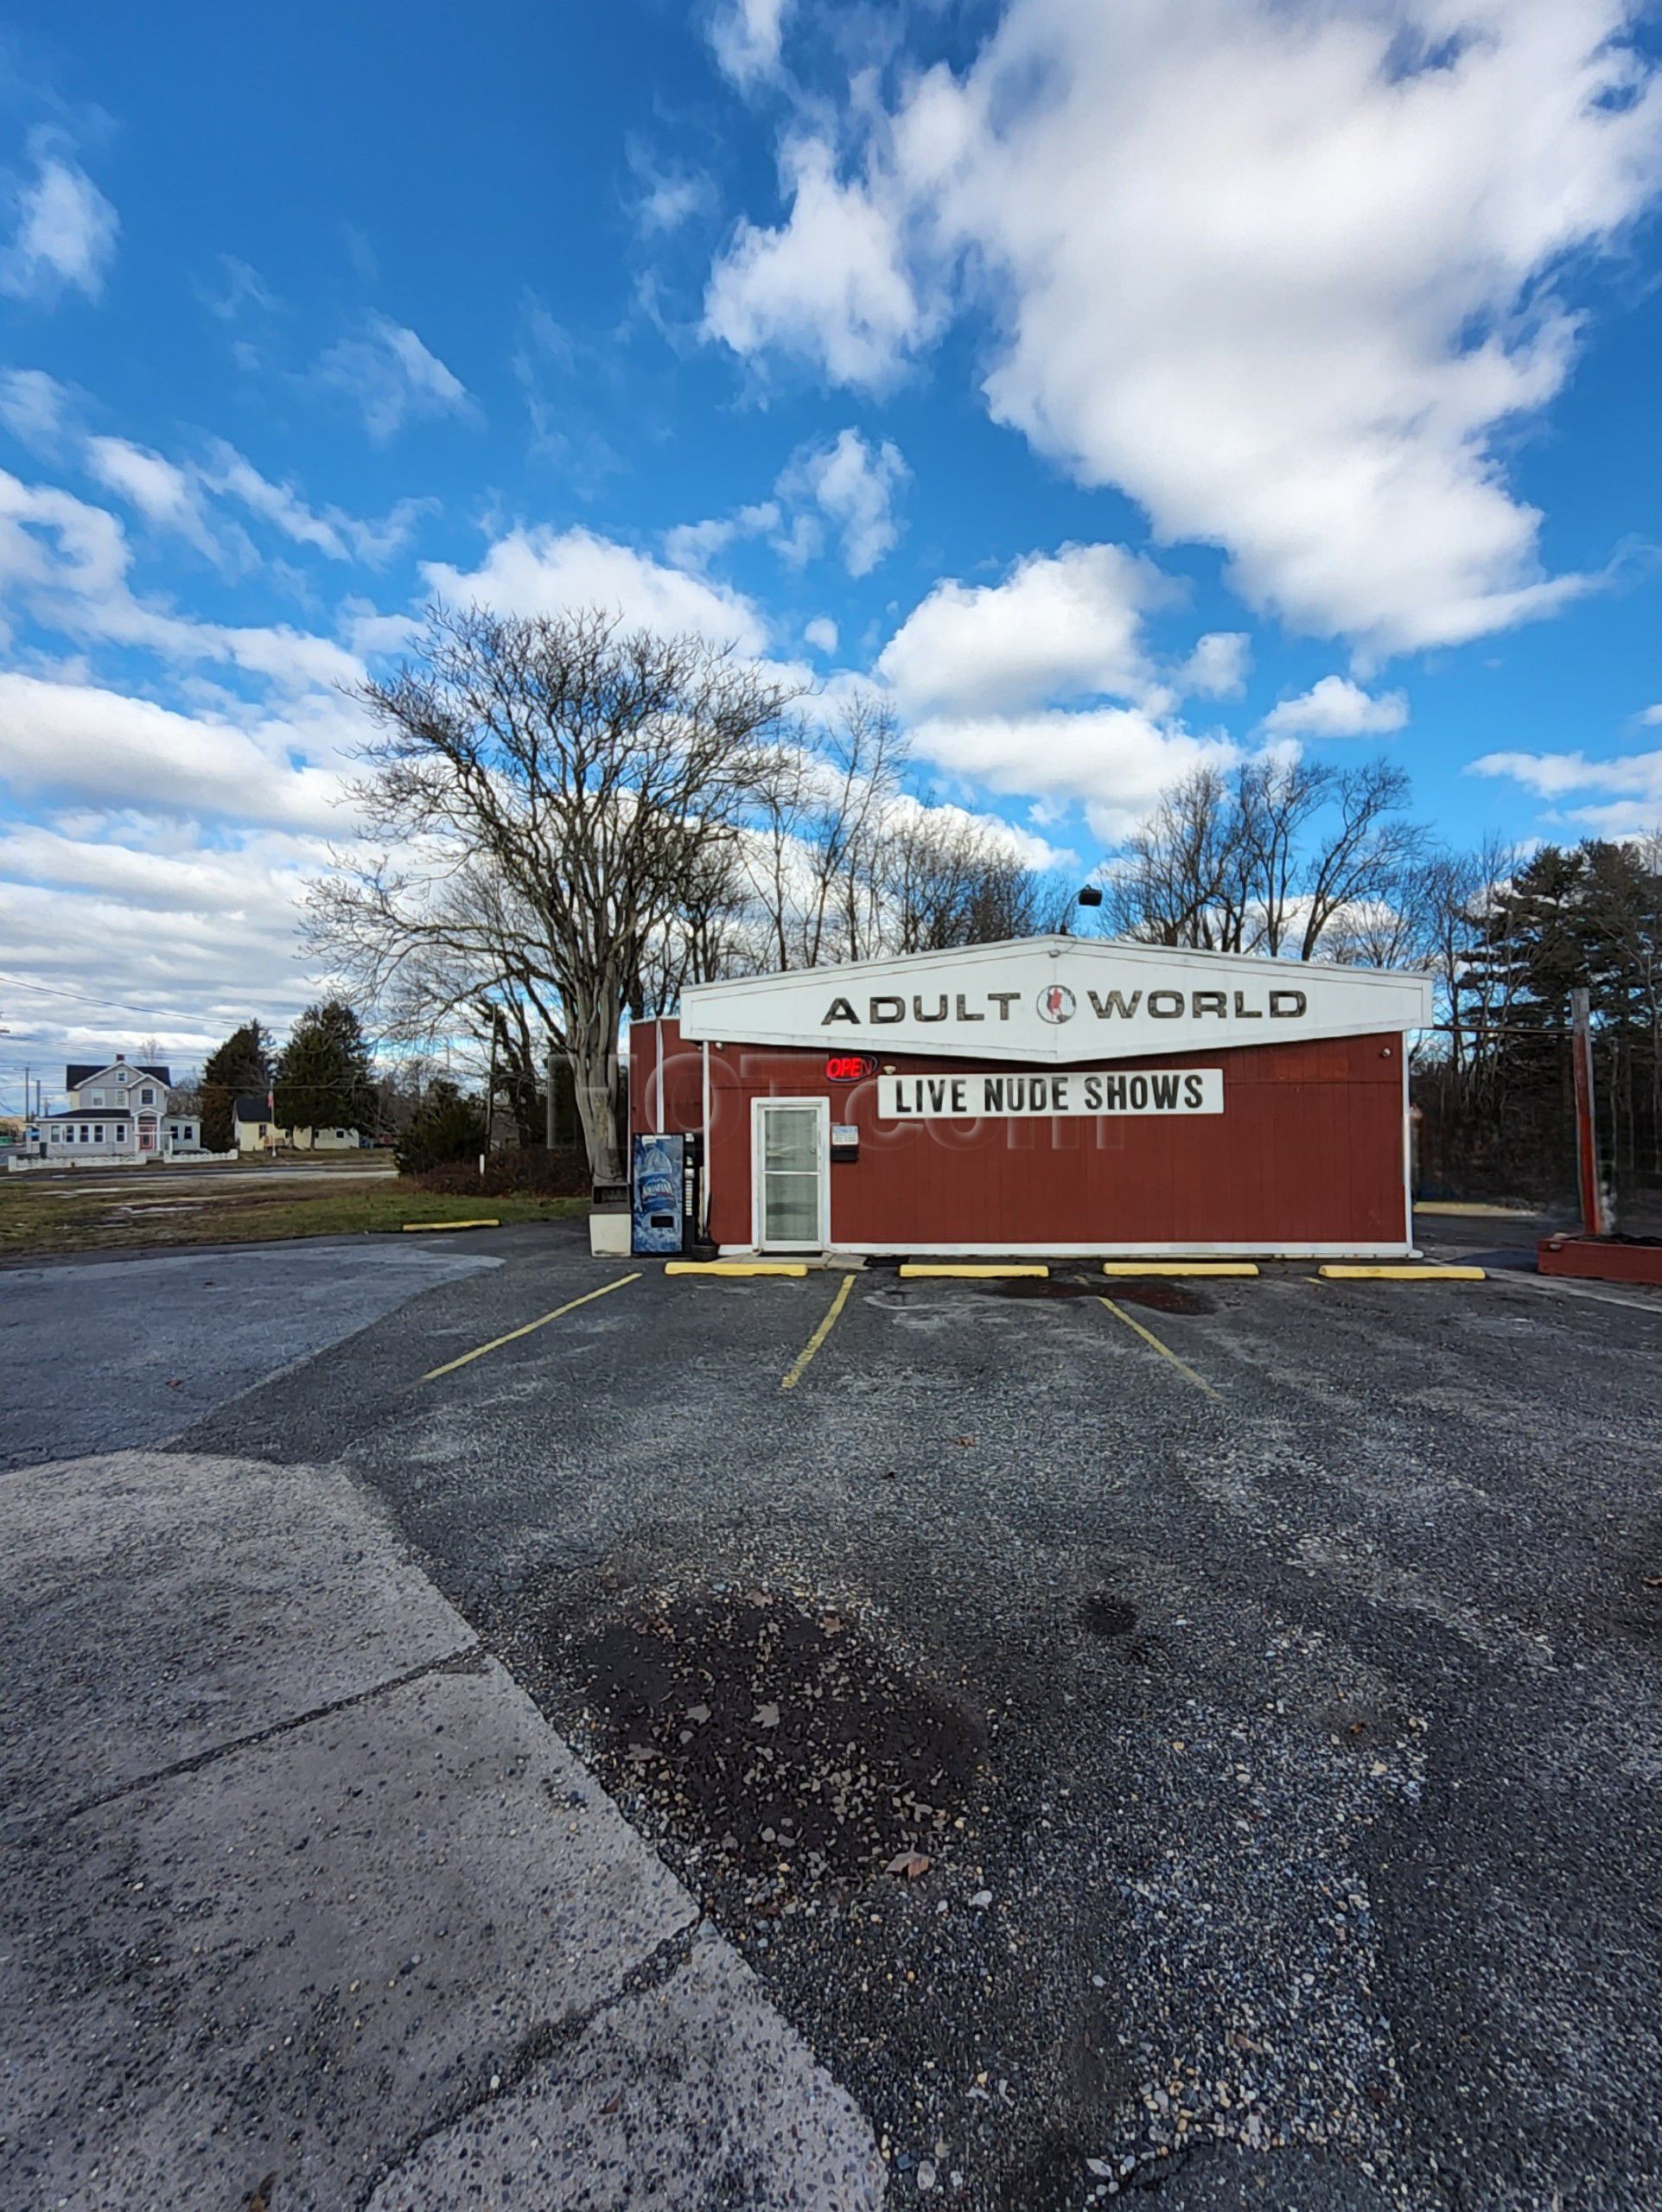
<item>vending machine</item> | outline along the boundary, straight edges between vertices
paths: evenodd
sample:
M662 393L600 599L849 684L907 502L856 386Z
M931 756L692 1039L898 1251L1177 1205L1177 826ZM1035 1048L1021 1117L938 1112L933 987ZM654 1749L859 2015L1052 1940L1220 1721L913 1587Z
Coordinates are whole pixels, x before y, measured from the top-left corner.
M691 1140L679 1135L635 1135L632 1140L632 1251L637 1255L672 1256L683 1252L687 1235L692 1172Z

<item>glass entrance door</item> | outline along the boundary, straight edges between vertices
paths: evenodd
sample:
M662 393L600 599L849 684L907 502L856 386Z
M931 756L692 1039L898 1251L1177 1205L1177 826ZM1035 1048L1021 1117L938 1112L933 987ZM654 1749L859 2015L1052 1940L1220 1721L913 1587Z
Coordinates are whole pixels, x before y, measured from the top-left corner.
M755 1104L754 1152L755 1165L755 1240L760 1249L775 1250L820 1250L828 1240L828 1105L825 1100L757 1100Z

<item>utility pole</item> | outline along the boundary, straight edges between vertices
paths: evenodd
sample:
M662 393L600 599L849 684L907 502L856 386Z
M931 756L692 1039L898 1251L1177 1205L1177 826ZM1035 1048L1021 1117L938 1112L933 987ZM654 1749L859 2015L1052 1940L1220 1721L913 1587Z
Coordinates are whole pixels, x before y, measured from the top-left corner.
M1602 1238L1609 1233L1608 1212L1600 1180L1589 989L1573 988L1570 995L1572 1027L1572 1058L1576 1128L1577 1165L1583 1232L1588 1237Z
M495 1078L500 1010L493 1005L491 1012L489 1070L486 1100L484 1149L480 1157L480 1173L482 1181L486 1170L486 1159L493 1146Z

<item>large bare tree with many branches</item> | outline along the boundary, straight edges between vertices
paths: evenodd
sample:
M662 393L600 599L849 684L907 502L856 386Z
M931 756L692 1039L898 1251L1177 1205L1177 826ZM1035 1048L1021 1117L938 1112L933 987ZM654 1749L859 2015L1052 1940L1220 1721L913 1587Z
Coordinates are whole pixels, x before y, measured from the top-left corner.
M593 609L532 617L433 607L412 657L390 681L365 684L361 696L377 727L354 793L368 846L312 888L309 931L315 944L411 1034L429 1034L497 1004L529 1013L570 1060L591 1171L597 1182L621 1179L617 1099L619 1038L624 1014L644 1012L647 982L711 881L726 880L725 859L767 785L776 753L776 727L793 695L763 671L697 637L659 637Z

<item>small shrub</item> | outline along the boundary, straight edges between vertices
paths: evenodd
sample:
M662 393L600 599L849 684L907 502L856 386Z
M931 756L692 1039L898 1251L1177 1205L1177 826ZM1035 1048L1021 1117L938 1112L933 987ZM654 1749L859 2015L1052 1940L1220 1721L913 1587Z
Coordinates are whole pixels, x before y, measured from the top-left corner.
M582 1147L529 1147L500 1150L487 1156L482 1179L478 1166L477 1147L471 1157L436 1165L409 1177L417 1188L445 1195L588 1197L591 1186L588 1157Z

